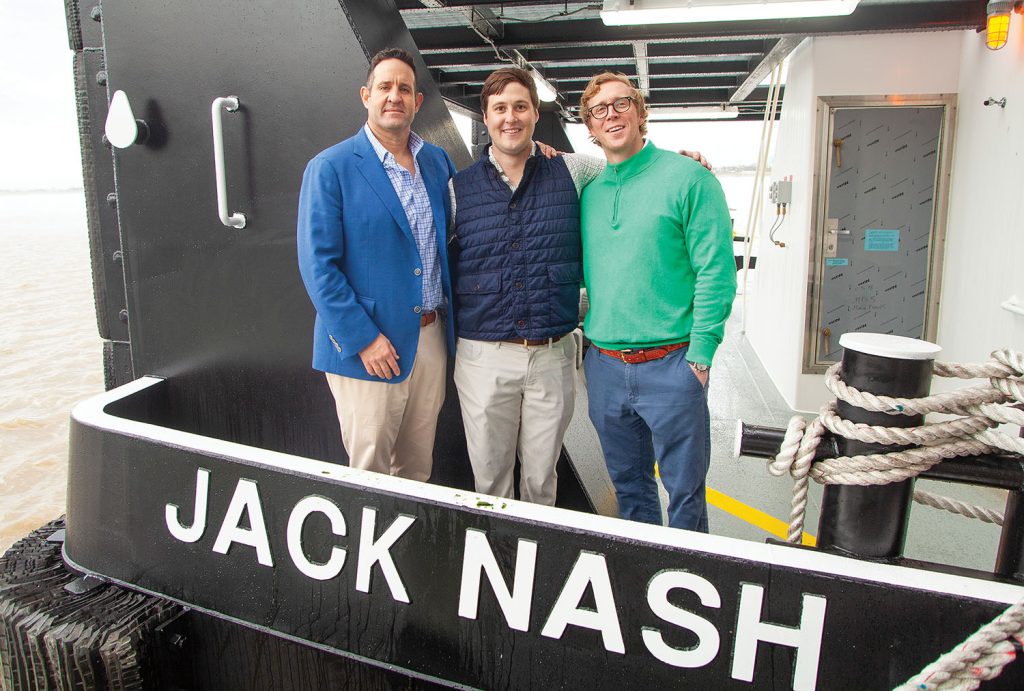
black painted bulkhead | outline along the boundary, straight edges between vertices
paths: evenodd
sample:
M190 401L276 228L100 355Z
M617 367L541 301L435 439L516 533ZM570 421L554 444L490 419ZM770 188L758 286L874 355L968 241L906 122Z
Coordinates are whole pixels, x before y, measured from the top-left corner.
M401 46L416 55L419 86L426 96L413 128L428 140L445 148L460 169L472 161L394 3L387 0L348 2L322 0L288 3L230 0L163 3L122 0L67 1L70 43L76 50L76 78L97 311L108 389L147 374L167 378L164 404L150 422L198 434L318 459L346 462L332 400L321 374L310 369L313 310L298 275L295 244L297 199L303 168L311 156L356 132L366 119L359 95L371 55L384 46ZM436 444L434 482L465 488L473 487L456 393L450 376ZM227 228L218 221L210 104L219 96L238 96L239 111L223 114L224 150L230 210L246 214L244 229ZM117 90L125 91L136 117L147 124L149 139L125 149L112 149L102 134L108 99ZM592 510L564 453L559 465L561 505Z

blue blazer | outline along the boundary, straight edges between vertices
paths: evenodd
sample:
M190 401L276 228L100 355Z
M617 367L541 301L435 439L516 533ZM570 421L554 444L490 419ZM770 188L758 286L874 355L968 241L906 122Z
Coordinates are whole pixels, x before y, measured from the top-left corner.
M391 183L365 132L361 129L356 135L318 154L306 166L299 199L297 238L299 270L316 312L313 340L313 369L358 379L388 381L368 374L357 354L383 332L398 352L400 375L390 380L393 384L405 379L412 370L419 338L422 270L418 249L405 213ZM443 292L451 305L451 280L449 271L447 238L450 212L448 182L456 169L445 151L426 142L416 157L429 197L437 235ZM445 320L450 354L454 352L454 330L451 318Z

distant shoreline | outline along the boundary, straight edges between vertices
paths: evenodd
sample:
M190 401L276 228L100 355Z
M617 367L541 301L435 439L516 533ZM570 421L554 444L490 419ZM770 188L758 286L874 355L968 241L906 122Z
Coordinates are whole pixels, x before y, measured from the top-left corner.
M46 188L24 189L0 189L0 195L29 194L65 193L84 193L84 188L80 187L75 187L71 188Z
M754 175L757 171L756 166L714 166L712 171L716 174L741 175L749 174ZM770 168L768 172L770 174Z

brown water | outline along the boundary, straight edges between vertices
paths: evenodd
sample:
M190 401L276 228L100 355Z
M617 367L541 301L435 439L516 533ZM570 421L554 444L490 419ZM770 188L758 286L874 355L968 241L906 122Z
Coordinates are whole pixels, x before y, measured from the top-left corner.
M97 331L92 290L83 192L79 190L66 192L0 193L0 400L0 552L28 532L63 513L65 503L69 413L74 404L103 390L102 344Z

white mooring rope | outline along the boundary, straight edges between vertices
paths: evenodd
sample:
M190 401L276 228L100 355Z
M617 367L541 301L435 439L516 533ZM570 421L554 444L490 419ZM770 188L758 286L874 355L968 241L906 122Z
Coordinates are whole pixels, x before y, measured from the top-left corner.
M957 414L965 417L913 427L882 427L850 422L837 415L834 403L826 405L815 419L808 421L798 415L790 420L778 455L768 465L769 472L777 476L788 474L795 479L787 541L799 545L804 525L809 477L822 484L880 485L909 479L947 458L1005 452L1024 455L1024 438L1014 437L993 430L1000 424L1024 425L1024 379L1024 353L1005 349L993 352L990 362L975 364L934 362L933 375L966 379L988 378L988 386L976 386L920 398L887 397L859 391L841 381L841 363L830 367L825 376L826 387L839 399L866 410L894 415ZM995 678L1016 654L1010 638L1024 645L1024 603L1023 599L899 687L899 691L942 689L976 689L983 680ZM814 461L817 448L826 431L862 442L913 447L887 453L846 456ZM919 490L913 495L916 502L1002 526L1002 513Z

